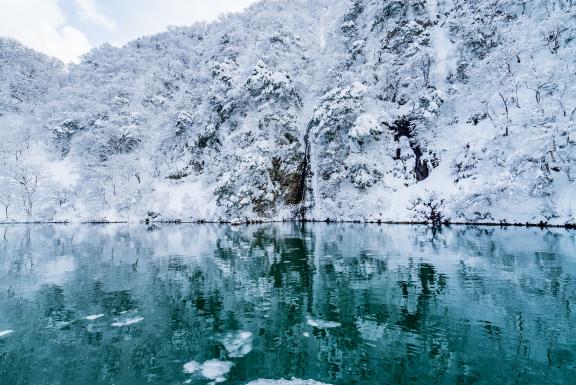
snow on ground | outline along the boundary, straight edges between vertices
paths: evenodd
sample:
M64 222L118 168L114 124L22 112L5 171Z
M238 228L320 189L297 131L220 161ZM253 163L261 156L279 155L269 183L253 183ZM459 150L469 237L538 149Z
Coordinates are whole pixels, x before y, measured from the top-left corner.
M201 182L196 181L181 183L176 183L156 182L154 189L154 193L152 209L163 214L167 218L181 218L184 212L188 218L196 219L200 219L213 217L216 210L211 196L210 189Z
M49 163L46 166L48 172L52 180L57 183L61 186L65 187L74 188L76 185L79 178L79 175L76 169L77 165L73 163L71 159L67 158L61 160Z

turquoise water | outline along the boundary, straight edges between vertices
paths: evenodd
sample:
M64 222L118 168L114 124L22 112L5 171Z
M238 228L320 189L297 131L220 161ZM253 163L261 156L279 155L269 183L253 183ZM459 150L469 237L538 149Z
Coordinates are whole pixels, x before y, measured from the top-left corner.
M452 227L435 230L425 226L290 223L233 227L226 225L95 225L16 225L0 227L0 384L206 384L220 381L225 384L244 384L257 379L311 379L332 384L576 384L576 232L557 229Z

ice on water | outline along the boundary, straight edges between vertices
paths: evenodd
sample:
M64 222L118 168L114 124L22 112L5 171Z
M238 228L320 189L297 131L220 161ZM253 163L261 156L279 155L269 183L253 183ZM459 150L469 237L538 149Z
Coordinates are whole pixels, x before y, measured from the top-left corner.
M116 327L120 327L129 326L140 322L144 320L144 317L135 317L133 318L127 318L123 320L112 323L111 326Z
M312 380L293 379L291 380L277 380L259 379L251 382L246 385L330 385Z
M0 331L0 338L1 338L13 333L15 331L13 330L3 330L5 331Z
M104 314L96 314L94 315L90 315L85 317L85 319L91 321L96 320L105 316Z
M229 361L223 361L214 359L203 362L203 364L193 361L186 363L183 368L185 373L190 374L199 374L203 377L207 379L211 380L217 383L223 382L227 380L227 375L230 371L233 365L233 363Z
M308 325L315 327L320 329L335 328L342 326L341 323L333 321L325 321L327 320L309 318L307 321Z
M253 334L248 331L238 331L236 332L227 333L222 340L223 345L228 353L229 357L233 357L235 358L244 356L251 352L253 348L252 342L253 338Z

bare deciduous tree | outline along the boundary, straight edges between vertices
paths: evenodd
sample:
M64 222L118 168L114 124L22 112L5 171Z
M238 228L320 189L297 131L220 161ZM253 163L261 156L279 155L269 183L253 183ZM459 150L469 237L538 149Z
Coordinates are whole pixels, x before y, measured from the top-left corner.
M39 177L40 171L33 167L23 166L17 168L12 177L14 181L20 188L20 196L25 212L28 217L31 217L33 213L33 208L37 197Z

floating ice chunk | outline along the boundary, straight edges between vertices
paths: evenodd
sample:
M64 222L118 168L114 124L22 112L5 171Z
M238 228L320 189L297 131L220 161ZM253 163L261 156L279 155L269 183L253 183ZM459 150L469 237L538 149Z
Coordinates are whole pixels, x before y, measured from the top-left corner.
M91 321L96 320L105 316L104 314L97 314L95 315L90 315L85 317L83 317L87 320Z
M202 365L195 361L191 361L185 364L183 367L184 372L188 374L196 374L198 371L203 377L218 383L223 382L227 380L227 375L230 371L234 363L227 361L221 361L216 359L205 361Z
M322 329L329 328L336 328L342 326L341 323L333 321L327 321L319 319L313 319L309 318L307 321L308 325L318 328Z
M131 310L125 310L120 312L119 314L126 314L130 312L137 313L138 311L138 309L133 309Z
M0 338L3 337L7 336L8 335L13 333L15 331L13 330L3 330L5 331L0 331Z
M259 379L251 382L245 385L330 385L323 383L312 380L307 380L297 379L293 378L292 380L275 380Z
M230 357L234 357L235 358L244 356L251 352L253 348L252 342L253 338L253 334L248 331L236 331L238 332L229 333L221 340Z
M55 323L54 327L58 329L62 329L70 325L72 323L69 321L60 321Z
M196 361L192 361L185 364L184 365L184 372L189 374L193 374L200 370L201 369L201 365L197 362Z
M202 376L206 378L214 381L217 383L223 382L227 380L226 376L230 371L234 363L227 361L222 361L215 359L214 360L210 360L203 363L201 372Z
M130 318L126 319L123 321L117 321L111 324L111 326L116 327L120 327L129 326L140 322L144 320L144 318L142 317L133 317L135 318Z

